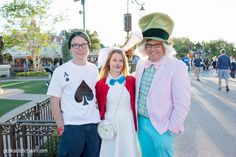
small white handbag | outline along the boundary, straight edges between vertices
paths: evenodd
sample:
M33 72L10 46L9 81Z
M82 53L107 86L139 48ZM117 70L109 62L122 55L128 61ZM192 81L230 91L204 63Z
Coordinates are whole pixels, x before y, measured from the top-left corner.
M108 140L112 139L116 136L117 130L117 128L116 123L108 119L105 119L101 121L98 125L97 129L98 133L102 140ZM120 103L123 92L124 87L123 86L122 90L119 100L119 102L116 108L116 110L114 116L115 117L118 107Z
M117 129L115 123L114 123L107 119L102 120L98 125L98 128L97 128L99 136L100 136L102 140L108 140L114 138L116 134Z

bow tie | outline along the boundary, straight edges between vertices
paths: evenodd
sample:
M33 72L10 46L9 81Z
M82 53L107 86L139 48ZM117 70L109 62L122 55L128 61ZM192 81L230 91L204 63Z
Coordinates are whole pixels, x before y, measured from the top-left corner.
M121 84L125 81L125 77L123 76L122 76L117 79L110 79L109 84L113 86L115 83L115 82L119 82L117 83Z
M158 68L161 64L165 62L167 57L163 56L160 60L155 62L151 62L150 60L145 61L144 66L145 70L146 69L152 66L152 65L156 68Z
M155 66L154 63L149 61L147 61L146 63L145 61L144 68L146 69L152 66L156 67Z

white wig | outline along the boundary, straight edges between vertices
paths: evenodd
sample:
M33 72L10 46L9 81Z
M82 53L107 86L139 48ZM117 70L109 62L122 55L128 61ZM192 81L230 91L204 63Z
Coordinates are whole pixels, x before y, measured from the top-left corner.
M168 56L173 56L177 54L177 53L174 48L170 45L166 44L168 43L163 42L163 44L165 51L165 55Z

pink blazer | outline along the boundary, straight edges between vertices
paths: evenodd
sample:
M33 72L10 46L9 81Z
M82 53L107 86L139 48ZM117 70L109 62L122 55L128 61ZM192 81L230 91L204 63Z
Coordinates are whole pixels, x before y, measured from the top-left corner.
M165 133L169 129L175 133L179 133L184 131L184 127L183 123L190 109L191 98L190 83L189 77L186 65L181 61L173 57L164 57L160 64L156 64L155 66L157 70L152 83L148 94L147 103L147 108L151 122L155 129L161 134ZM141 78L144 70L144 66L146 61L139 61L138 65L137 65L135 77L136 77L136 100L135 102L137 106L137 103L139 90Z

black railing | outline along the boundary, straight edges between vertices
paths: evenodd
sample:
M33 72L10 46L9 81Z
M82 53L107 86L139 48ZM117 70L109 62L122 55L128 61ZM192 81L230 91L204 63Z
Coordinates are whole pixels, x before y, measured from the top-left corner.
M46 99L32 107L23 112L0 124L0 157L23 157L21 156L29 157L34 156L38 157L39 156L52 157L57 156L57 152L58 136L56 130L56 125L52 117L50 105L50 99Z
M50 104L50 100L49 98L45 100L36 104L36 105L15 116L5 121L5 123L13 123L17 121L15 120L53 120L53 118L51 112Z
M25 156L23 157L36 156L47 156L52 157L56 156L57 152L57 148L58 138L57 134L55 130L56 126L54 122L55 121L39 121L35 120L37 121L18 121L14 124L10 124L4 123L5 124L0 124L0 131L2 134L0 137L0 156L5 157L18 157Z

